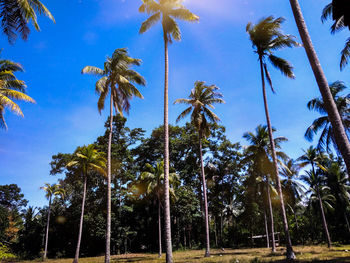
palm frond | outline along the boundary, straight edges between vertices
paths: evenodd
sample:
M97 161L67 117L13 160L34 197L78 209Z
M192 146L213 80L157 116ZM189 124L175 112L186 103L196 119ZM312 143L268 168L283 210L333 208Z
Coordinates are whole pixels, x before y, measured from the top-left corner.
M145 21L142 24L140 28L139 33L142 34L146 32L155 24L159 21L161 17L161 13L159 12L158 12L154 14Z
M342 71L348 63L350 56L350 38L348 38L346 42L345 46L341 52L341 56L340 67Z
M290 78L294 79L295 77L293 73L293 66L286 60L282 58L275 56L271 54L268 57L272 65L276 68L280 70L282 74Z

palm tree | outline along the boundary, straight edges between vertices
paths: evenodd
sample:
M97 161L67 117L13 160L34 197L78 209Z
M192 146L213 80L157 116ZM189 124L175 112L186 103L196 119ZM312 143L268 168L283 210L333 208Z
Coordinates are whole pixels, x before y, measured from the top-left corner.
M110 247L111 225L111 151L113 128L113 105L116 112L122 116L124 111L128 113L130 108L130 100L135 96L139 98L144 98L134 84L136 84L144 86L146 83L145 79L137 72L129 68L135 65L140 67L142 60L130 57L126 48L121 48L114 51L112 57L108 57L102 69L92 66L83 67L82 74L92 74L102 77L96 82L95 89L100 96L98 102L98 109L100 113L104 109L106 97L110 96L109 138L108 145L107 170L107 215L106 238L106 248L105 263L110 263Z
M161 257L162 253L162 245L161 228L162 230L161 223L161 199L164 194L164 162L158 162L154 168L149 164L145 164L149 172L143 172L140 177L140 184L144 184L146 190L145 194L152 195L156 196L156 198L158 205L158 233L159 251L158 256ZM176 184L179 180L177 173L169 173L169 181L170 185ZM171 195L175 197L175 192L171 186L169 189Z
M49 226L50 222L50 218L51 206L52 196L58 196L58 195L64 198L65 192L65 190L58 184L54 184L50 185L49 183L45 183L45 186L39 188L42 189L46 192L46 193L45 197L49 200L48 213L46 229L45 242L45 248L43 257L43 261L45 261L46 260L48 244Z
M338 32L347 27L350 29L350 13L345 12L350 9L350 5L349 1L334 1L324 7L322 14L321 19L323 23L328 19L332 17L334 21L333 25L331 27L331 33L334 34ZM348 63L350 56L350 38L348 38L342 51L341 52L340 68L342 71Z
M210 110L214 108L213 103L225 103L222 98L222 94L217 92L219 88L214 85L207 86L203 81L196 81L194 89L192 89L188 99L177 99L174 104L180 103L185 104L190 106L182 112L178 117L176 121L178 122L182 119L191 113L191 122L193 126L194 126L198 133L199 145L199 152L201 167L202 182L204 201L205 228L206 230L206 248L205 257L209 257L210 255L209 223L206 182L202 152L202 139L208 137L210 134L210 125L208 121L215 123L221 120L219 118L215 113Z
M3 33L8 37L8 41L12 44L14 43L17 37L17 34L20 34L22 39L25 40L27 39L30 32L30 29L28 25L31 20L36 30L39 31L41 30L37 21L37 13L46 15L50 19L55 22L54 18L48 9L38 0L0 0L0 14L1 24L3 29Z
M169 138L168 115L168 77L169 73L168 50L168 44L172 43L172 39L179 41L181 40L181 32L176 20L177 19L185 21L198 21L200 18L191 12L182 5L183 0L142 0L142 4L139 9L139 12L151 15L147 20L143 22L139 31L141 35L147 31L156 23L161 20L163 33L165 64L164 96L164 167L165 181L164 183L165 193L164 197L165 225L166 255L166 262L169 263L173 262L172 255L171 224L170 215L169 183Z
M315 168L323 154L319 149L315 148L312 146L310 146L307 150L303 150L304 154L297 159L298 162L300 167L302 168L308 165L312 165L311 166L313 173L315 173Z
M314 98L308 102L307 106L309 110L314 110L318 112L324 116L320 117L313 121L312 125L308 127L305 133L305 137L308 141L312 141L314 136L318 131L322 130L317 147L318 149L322 150L331 151L330 147L331 143L337 151L338 148L336 143L331 121L327 114L324 103L322 98ZM347 135L350 130L350 119L349 115L350 111L350 94L342 97L339 93L343 91L347 88L344 83L340 81L333 82L329 86L336 105L339 113L343 122L344 127L346 130Z
M324 102L326 111L328 115L334 131L334 139L347 167L348 174L350 174L350 144L340 115L338 111L326 78L317 55L312 43L300 6L298 0L289 0L300 35L317 83Z
M278 174L279 172L274 142L267 101L265 83L265 77L274 92L266 61L268 59L274 67L278 69L286 76L294 79L293 68L290 63L282 58L275 56L273 52L287 47L291 47L300 45L293 39L296 37L289 35L284 35L281 30L281 25L284 21L282 17L274 19L272 16L262 19L255 25L248 23L246 30L250 37L253 47L259 58L262 84L265 112L269 134L273 162L276 178L276 184L280 199L282 211L283 224L287 242L286 241L287 254L286 252L287 259L293 259L295 258L289 233L288 224L284 204L280 179Z
M20 100L28 102L35 103L35 102L32 98L25 94L26 85L24 81L18 80L14 74L16 72L23 72L22 66L18 63L8 60L1 59L0 62L0 128L7 129L7 126L4 115L5 113L5 109L8 109L13 112L23 117L23 114L20 107L12 100Z
M102 152L98 152L95 148L95 146L91 144L91 145L80 147L77 148L74 154L73 160L68 163L66 167L71 167L75 169L77 173L80 173L83 180L83 191L81 213L78 238L76 251L75 256L73 263L78 263L80 247L82 233L84 210L86 196L87 182L88 177L91 172L95 172L104 175L106 174L105 170L106 166L106 161Z
M243 136L250 144L245 151L245 158L241 161L244 163L249 162L253 162L253 168L257 174L261 175L255 179L263 183L263 190L266 189L266 193L268 204L269 209L271 226L270 231L271 231L272 247L272 252L276 251L275 243L274 230L274 222L270 191L272 186L270 180L270 175L274 175L274 171L272 163L271 164L272 155L269 136L268 129L266 126L259 125L256 129L255 134L252 132L246 132ZM287 138L283 137L278 137L274 139L274 144L276 149L280 149L280 143L287 141ZM276 151L276 156L282 160L287 158L286 154L281 151ZM263 177L267 177L264 180ZM275 130L273 128L273 133Z
M306 175L301 176L301 180L305 182L305 183L309 185L309 190L307 194L311 193L310 200L313 201L318 201L320 209L322 220L322 222L326 237L327 241L328 248L331 248L332 244L331 243L330 235L328 229L327 223L324 210L324 206L331 207L330 201L334 201L334 196L332 196L329 192L329 187L324 185L324 179L318 170L315 174L312 170L310 171L306 171Z

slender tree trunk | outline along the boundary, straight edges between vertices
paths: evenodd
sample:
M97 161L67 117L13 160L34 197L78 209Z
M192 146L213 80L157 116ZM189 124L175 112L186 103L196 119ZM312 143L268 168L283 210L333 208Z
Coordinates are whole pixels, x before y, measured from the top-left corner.
M331 123L333 130L336 144L343 158L347 168L348 174L350 174L350 145L349 140L345 131L343 123L334 101L334 99L329 88L328 83L315 50L313 45L298 1L299 0L290 0L290 2L298 29L306 52L311 66L320 91L328 116L329 120Z
M168 114L168 75L169 71L168 56L168 41L166 33L164 29L163 33L164 41L165 66L165 70L164 93L164 209L165 231L166 255L166 263L173 263L172 249L171 228L170 206L169 185L169 137Z
M208 210L207 195L206 180L205 176L203 159L202 152L202 134L200 130L199 133L199 153L201 166L202 184L203 193L204 201L204 213L205 221L206 241L206 246L205 257L210 257L210 248L209 229L209 221Z
M158 232L159 248L159 254L158 252L159 259L162 255L162 245L161 228L161 203L160 203L161 201L159 195L158 198Z
M73 263L78 263L80 247L82 234L83 223L84 211L86 195L87 181L87 175L84 175L83 193L82 204L81 210L81 214L80 221L78 238L76 250L75 257L73 261Z
M110 127L108 144L107 163L107 212L106 233L106 246L105 259L105 263L110 263L110 250L111 228L111 147L112 143L113 127L113 98L112 93L111 91L110 98Z
M349 232L350 232L350 227L348 219L346 213L344 213L344 215L347 227Z
M221 209L220 218L220 239L222 249L224 247L223 240L223 214Z
M327 222L325 216L324 210L323 207L323 203L318 189L318 194L317 192L320 207L322 219L322 222L324 229L327 241L327 244L328 248L331 248L332 244L331 245L331 240L330 235L328 229Z
M218 242L217 227L217 218L215 215L214 219L214 223L215 223L214 227L215 241L215 245L217 249L218 246Z
M274 170L276 177L276 182L281 206L283 226L284 227L286 242L286 258L289 260L293 260L295 259L295 255L292 247L292 243L290 237L287 219L284 202L281 184L279 176L279 171L278 167L276 154L274 141L273 137L272 130L269 113L266 92L264 75L262 59L261 55L259 55L259 59L261 72L262 86L265 112L267 123L269 135L271 150L273 161L274 166Z
M50 219L51 205L51 201L52 195L51 197L50 195L49 200L48 214L47 221L46 231L45 242L45 248L44 252L43 261L45 261L47 256L48 242L49 229Z
M265 228L266 236L267 248L271 247L270 246L269 241L269 234L268 227L267 218L266 211L264 208L264 218Z
M295 221L297 230L297 234L301 237L302 243L304 246L304 243L302 235L300 235L299 231L299 227L296 214L295 210L294 209L292 210L294 217Z
M268 175L267 182L267 189L268 203L269 207L270 219L271 225L270 223L271 229L271 236L272 248L272 252L276 252L276 244L275 240L274 225L274 220L272 206L271 200L270 187L270 182L269 177Z

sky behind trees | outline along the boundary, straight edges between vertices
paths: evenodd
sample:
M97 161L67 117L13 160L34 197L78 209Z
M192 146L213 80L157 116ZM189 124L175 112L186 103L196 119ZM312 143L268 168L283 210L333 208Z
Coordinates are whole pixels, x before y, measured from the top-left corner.
M57 178L49 175L51 156L59 152L70 153L78 146L94 142L96 138L104 133L104 124L108 114L107 110L100 116L97 110L97 96L94 92L95 77L80 75L81 69L87 65L102 67L107 55L111 55L116 48L128 47L130 56L143 59L143 65L136 69L147 79L147 87L140 88L145 100L134 99L127 124L131 128L141 127L149 132L163 123L163 45L160 25L152 28L148 34L139 35L138 30L146 15L138 13L141 0L47 0L43 2L55 16L56 24L43 17L38 17L42 32L32 31L27 43L20 39L11 47L3 34L0 40L2 51L1 56L22 63L26 73L17 74L18 78L26 81L28 94L37 101L36 105L20 103L26 118L20 118L7 112L6 117L9 128L7 132L2 130L0 145L0 184L18 183L31 205L40 206L46 203L43 192L38 189L46 182L54 182ZM300 40L288 1L274 0L186 0L185 5L201 18L199 23L180 23L183 40L170 46L169 120L174 126L176 117L185 108L171 104L176 98L186 97L197 79L219 86L227 104L217 106L216 112L220 117L230 140L246 143L242 138L244 132L254 130L258 124L265 124L260 78L259 65L245 30L246 24L250 21L256 23L259 19L271 15L282 16L287 19L283 26L285 33L296 35ZM318 114L307 110L306 103L312 98L320 95L304 50L299 47L278 53L291 62L295 68L296 80L288 80L272 68L271 74L277 94L268 93L272 123L277 130L276 136L286 136L290 142L283 144L283 150L293 158L297 158L310 144L304 138L304 132ZM322 26L320 19L322 9L331 0L300 1L309 30L329 82L342 80L350 87L349 66L341 73L339 67L340 52L348 35L346 31L333 36L329 33L330 22Z

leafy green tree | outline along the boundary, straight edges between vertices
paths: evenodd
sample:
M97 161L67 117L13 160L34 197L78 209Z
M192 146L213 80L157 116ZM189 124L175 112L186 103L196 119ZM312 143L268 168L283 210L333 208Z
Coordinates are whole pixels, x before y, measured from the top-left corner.
M168 263L172 262L172 246L171 235L170 210L169 187L169 137L168 114L168 77L169 73L168 52L168 44L172 42L173 39L177 41L181 41L181 32L176 20L177 19L185 21L198 21L200 18L191 12L182 4L183 0L161 0L157 1L153 0L142 0L142 4L139 9L139 12L151 15L147 20L143 22L139 31L141 34L147 31L156 23L160 20L162 25L164 45L165 67L164 94L164 151L165 197L165 224L166 254L167 252L166 261Z
M144 86L146 83L145 79L137 72L129 68L135 65L140 67L141 63L141 60L130 57L126 48L121 48L114 51L112 57L108 57L102 69L92 66L83 67L82 74L92 74L102 77L96 82L95 89L100 96L98 102L98 109L100 113L104 108L106 96L110 95L110 124L107 163L107 216L106 239L106 248L105 263L110 263L110 249L111 227L111 150L113 127L113 106L118 114L123 115L124 110L128 113L130 106L130 100L135 96L143 99L143 96L135 86L135 84L142 85Z
M22 39L25 40L27 39L30 32L30 29L28 25L31 20L36 30L39 31L41 30L37 21L37 14L41 15L42 14L46 15L50 19L54 22L56 21L48 9L38 0L0 0L0 16L3 32L8 38L8 40L12 45L16 39L18 34L20 34Z
M64 198L65 192L63 188L58 184L53 184L45 183L45 186L41 187L46 193L45 197L49 200L48 213L46 229L45 242L45 247L44 251L43 260L45 261L47 256L48 240L49 231L50 219L51 205L52 197L55 196L60 196L63 198Z
M202 139L209 137L210 133L210 127L209 122L215 123L220 120L218 116L210 109L214 108L213 104L218 103L225 103L222 97L223 97L221 93L217 92L218 88L214 85L207 86L203 81L197 81L194 88L191 92L188 99L177 99L173 104L181 103L190 106L182 112L177 118L177 122L184 118L191 113L191 123L195 128L198 133L199 145L199 154L201 166L202 181L204 201L204 214L205 218L206 240L206 246L205 257L210 257L209 221L206 180L204 168L202 149Z
M23 117L23 114L18 104L15 103L14 100L20 100L28 102L35 103L35 102L32 98L25 94L26 85L24 81L18 80L14 74L16 72L23 72L22 66L18 63L8 60L1 59L0 62L0 128L7 129L7 126L4 115L5 113L5 109L8 109L18 115Z
M307 106L309 110L313 110L318 112L324 116L320 117L313 121L312 125L308 127L305 133L305 137L308 141L312 141L315 134L322 130L317 146L318 149L322 150L331 151L330 147L332 144L337 151L338 149L335 139L333 127L329 117L327 114L324 102L323 102L322 98L314 98L308 102ZM344 83L340 81L335 82L330 84L329 87L330 89L339 113L343 122L343 124L347 134L349 133L350 129L350 119L349 115L350 111L350 94L343 96L338 94L346 89L346 87Z
M89 173L93 171L98 173L104 175L106 174L105 169L106 165L106 161L102 153L97 151L92 143L91 145L80 147L76 150L72 161L67 164L68 167L74 167L77 173L80 173L84 183L83 191L81 212L79 232L75 257L73 263L78 263L79 254L83 224L84 210L86 196L87 180Z
M279 194L281 205L283 224L287 241L286 243L287 253L286 255L287 259L293 259L295 258L289 233L288 224L285 209L281 184L279 176L279 171L276 154L269 112L268 107L265 84L265 77L273 91L272 82L267 66L266 60L268 59L274 67L280 70L282 74L290 78L294 78L293 68L289 62L282 58L275 56L274 52L282 49L286 47L291 47L300 45L294 40L296 38L291 35L285 35L281 30L281 25L285 19L280 17L275 19L273 16L261 19L256 25L248 23L246 30L250 37L253 47L259 58L260 67L264 102L265 112L270 140L270 144L274 168L276 176L276 183Z

